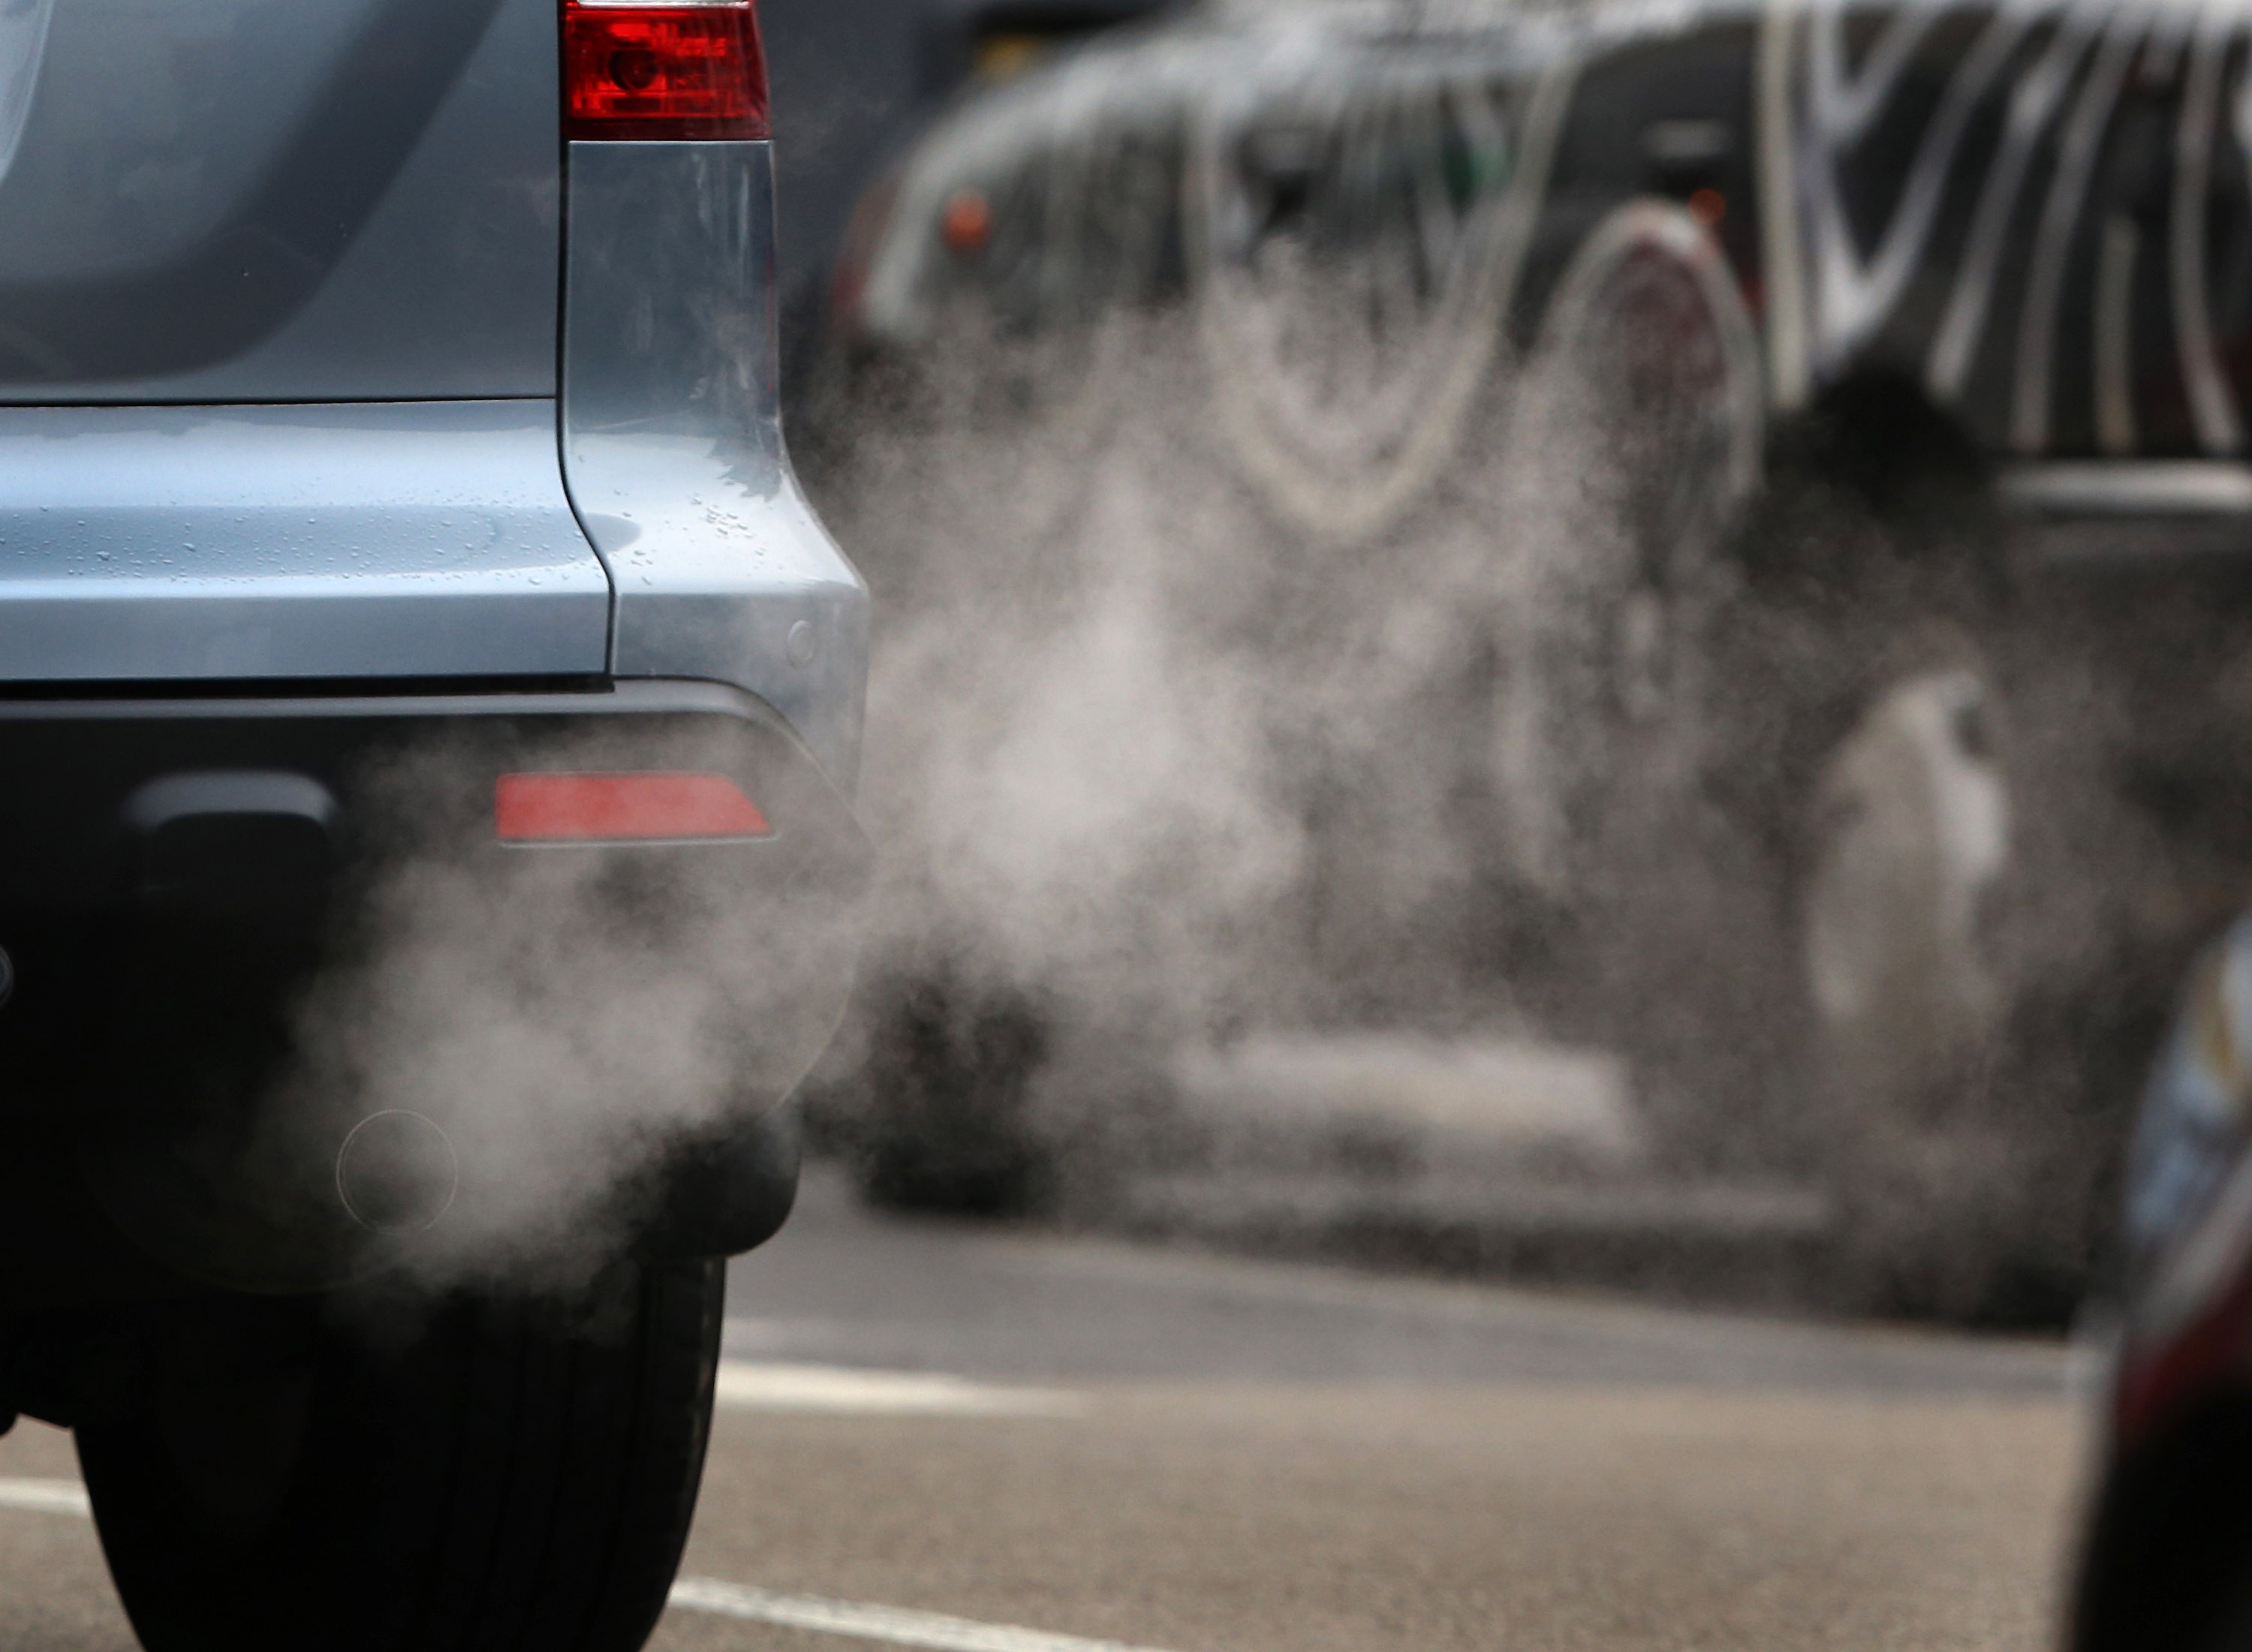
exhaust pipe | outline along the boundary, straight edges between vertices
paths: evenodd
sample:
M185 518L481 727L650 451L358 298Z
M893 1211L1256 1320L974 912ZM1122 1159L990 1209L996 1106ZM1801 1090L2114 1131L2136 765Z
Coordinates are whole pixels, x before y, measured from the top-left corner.
M384 1235L402 1236L426 1232L435 1226L451 1207L458 1188L459 1162L453 1145L443 1129L424 1114L393 1109L369 1116L352 1129L337 1154L335 1173L337 1191L346 1211L362 1227Z

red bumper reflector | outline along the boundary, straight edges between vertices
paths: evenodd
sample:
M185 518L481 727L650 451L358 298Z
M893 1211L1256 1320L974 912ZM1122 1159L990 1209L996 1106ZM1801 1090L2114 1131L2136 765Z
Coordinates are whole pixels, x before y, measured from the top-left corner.
M500 776L496 787L495 831L500 842L519 843L738 839L768 836L772 829L764 814L733 780L722 774L693 773L640 773L633 774L517 774Z
M563 0L566 136L573 139L761 140L768 137L768 87L753 0L707 0L707 3L640 3L636 0Z

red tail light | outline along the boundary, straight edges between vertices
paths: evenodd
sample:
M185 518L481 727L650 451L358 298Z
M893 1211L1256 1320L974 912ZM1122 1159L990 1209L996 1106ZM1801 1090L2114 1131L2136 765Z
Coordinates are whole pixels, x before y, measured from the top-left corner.
M733 780L722 774L699 773L643 773L636 774L517 774L500 776L496 787L495 833L503 843L539 843L737 839L769 836L771 828L764 814Z
M566 136L575 139L759 140L768 136L768 83L754 0L705 0L701 3L643 3L641 0L563 0Z

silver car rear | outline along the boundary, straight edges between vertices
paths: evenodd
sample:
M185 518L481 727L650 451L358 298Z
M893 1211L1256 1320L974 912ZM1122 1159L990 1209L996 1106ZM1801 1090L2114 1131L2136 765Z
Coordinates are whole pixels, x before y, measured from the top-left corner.
M685 675L733 683L780 707L841 779L852 768L865 600L859 581L803 504L782 451L775 374L771 158L763 142L565 141L557 0L343 0L294 8L238 0L157 9L104 0L16 0L0 17L0 682L527 678Z

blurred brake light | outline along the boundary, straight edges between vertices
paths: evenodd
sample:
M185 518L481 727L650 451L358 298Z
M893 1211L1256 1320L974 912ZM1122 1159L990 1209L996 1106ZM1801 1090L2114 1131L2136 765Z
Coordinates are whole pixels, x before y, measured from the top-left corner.
M768 836L772 830L765 815L733 780L723 774L690 772L653 772L626 774L574 773L515 774L500 776L496 785L495 833L502 843L533 843L738 839Z
M641 0L562 0L566 136L573 139L762 140L768 136L768 88L754 0L704 0L704 3L643 3Z

